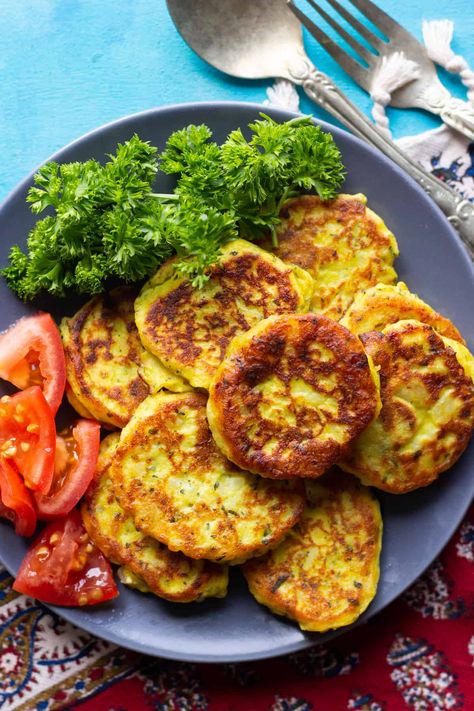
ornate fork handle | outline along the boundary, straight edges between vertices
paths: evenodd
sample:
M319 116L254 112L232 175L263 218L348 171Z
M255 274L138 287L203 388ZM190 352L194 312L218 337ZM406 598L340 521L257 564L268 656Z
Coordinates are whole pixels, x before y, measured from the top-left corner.
M336 118L354 133L380 150L410 175L437 204L460 235L470 254L474 259L474 204L462 198L457 192L445 185L409 158L389 139L382 135L363 113L347 98L328 76L317 70L306 57L302 57L301 61L291 67L290 72L292 81L302 86L308 96Z

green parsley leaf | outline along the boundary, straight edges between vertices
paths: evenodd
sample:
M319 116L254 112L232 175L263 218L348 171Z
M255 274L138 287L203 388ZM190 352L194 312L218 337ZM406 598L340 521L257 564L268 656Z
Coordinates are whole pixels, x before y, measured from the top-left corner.
M169 257L176 255L175 268L200 288L208 278L208 268L219 259L221 245L239 236L255 241L276 231L282 202L302 192L316 191L322 199L332 198L344 180L344 172L340 154L331 136L312 123L310 117L303 117L279 124L263 114L251 125L248 139L240 129L232 131L222 146L212 141L212 132L208 127L191 125L172 134L160 156L155 148L135 135L117 148L104 165L94 160L59 165L51 162L39 169L27 196L32 212L38 215L48 209L48 215L38 221L28 236L26 254L17 245L11 249L8 266L1 271L9 286L21 299L31 300L44 291L62 297L70 291L90 295L104 291L110 278L132 283L147 278ZM153 193L153 184L159 171L177 177L173 194Z

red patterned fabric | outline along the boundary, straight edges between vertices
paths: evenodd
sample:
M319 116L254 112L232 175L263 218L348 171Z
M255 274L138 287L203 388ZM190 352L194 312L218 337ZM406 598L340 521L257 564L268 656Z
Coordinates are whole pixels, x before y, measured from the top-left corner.
M11 592L11 576L0 572L0 708L45 711L74 708L84 711L283 711L336 711L347 709L366 711L395 711L402 709L433 711L448 709L474 710L474 506L446 549L421 578L396 602L361 628L344 635L332 643L269 661L242 664L202 665L171 662L135 654L96 639L64 622L30 599Z

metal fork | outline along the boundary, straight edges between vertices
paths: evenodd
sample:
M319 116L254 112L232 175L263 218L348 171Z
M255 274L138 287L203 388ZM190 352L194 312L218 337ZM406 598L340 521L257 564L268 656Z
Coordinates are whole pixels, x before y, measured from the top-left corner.
M311 6L347 43L357 55L356 60L343 49L322 30L303 12L298 8L292 0L286 0L289 8L320 44L347 73L370 94L374 76L378 70L383 58L397 51L402 51L407 58L417 63L420 70L420 76L394 92L391 99L391 105L402 108L409 107L417 107L438 115L448 125L467 136L470 140L474 140L474 108L467 102L454 98L439 80L435 66L421 43L390 16L369 0L349 0L387 39L383 40L362 23L337 0L327 0L328 4L343 18L366 40L371 49L368 49L344 28L314 0L306 0Z

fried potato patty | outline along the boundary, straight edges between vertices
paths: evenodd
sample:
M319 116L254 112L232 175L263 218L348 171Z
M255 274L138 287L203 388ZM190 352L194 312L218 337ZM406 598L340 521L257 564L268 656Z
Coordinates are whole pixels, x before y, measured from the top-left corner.
M191 385L183 378L179 374L172 371L168 368L153 354L143 349L141 357L141 363L139 367L139 374L149 387L151 393L155 393L162 389L165 389L174 392L184 392L192 390Z
M151 396L144 401L122 433L111 469L119 500L141 530L164 543L173 551L180 551L192 558L205 558L220 562L236 562L266 551L268 547L277 544L302 514L304 500L298 489L285 482L270 482L235 467L219 452L211 436L206 417L206 397L203 393L189 392L180 394L160 393Z
M442 335L464 343L462 336L450 320L438 313L416 295L410 292L405 283L399 282L395 285L378 284L357 294L351 306L341 320L342 324L352 332L358 335L372 331L382 331L384 327L402 320L413 319L431 326Z
M149 388L139 375L142 348L134 320L134 290L129 287L121 287L105 295L97 296L84 305L73 317L63 319L60 328L65 352L67 379L72 392L72 405L76 401L98 421L122 428L128 421L138 405L149 394Z
M89 419L94 419L94 416L86 408L76 397L69 384L70 383L66 383L65 393L68 401L72 408L82 417Z
M208 406L208 419L215 441L224 454L238 466L271 478L318 477L343 456L352 442L376 415L378 404L378 380L359 339L336 322L322 315L303 314L270 317L234 339L210 386Z
M317 481L306 482L309 500L301 520L282 543L264 556L244 563L243 571L251 592L258 602L270 608L272 612L294 619L303 630L322 632L353 623L368 606L375 595L379 576L379 562L382 534L382 522L379 505L368 488L364 487L353 478L337 470L333 470Z
M297 264L305 269L314 277L315 285L311 306L312 310L338 320L345 312L352 302L356 292L380 282L395 283L397 275L392 265L399 252L396 240L380 218L366 206L366 198L363 194L350 195L342 194L329 201L322 201L318 196L306 195L295 198L285 203L280 214L282 221L277 229L278 247L275 252L284 262Z
M387 326L382 333L372 332L362 336L365 347L380 371L382 408L378 417L360 436L341 466L359 477L362 482L395 494L401 494L430 484L444 471L453 465L467 446L474 426L474 386L471 378L467 376L454 351L431 326L412 320L406 320Z
M245 331L262 319L272 314L307 311L314 284L309 274L297 267L290 267L266 251L243 240L235 240L223 247L221 259L209 269L210 280L200 289L193 288L189 279L175 275L172 261L165 264L143 288L136 302L136 322L143 344L174 372L179 373L195 387L207 388L210 380L222 358L231 339L237 334Z
M226 567L206 561L191 560L180 553L174 553L161 543L137 530L131 517L127 515L117 500L110 468L119 440L119 433L114 433L103 439L96 474L83 500L81 511L85 526L91 538L102 551L112 562L122 565L120 578L123 582L144 592L150 591L162 598L176 602L188 602L200 600L209 597L224 597L227 590L228 572Z
M467 377L471 379L474 383L474 357L465 345L455 340L446 337L442 337L445 344L453 349L456 355L458 361L462 367Z
M141 592L146 593L152 592L148 586L142 578L134 573L131 569L126 566L120 566L117 570L117 576L122 583L130 588L135 589Z

